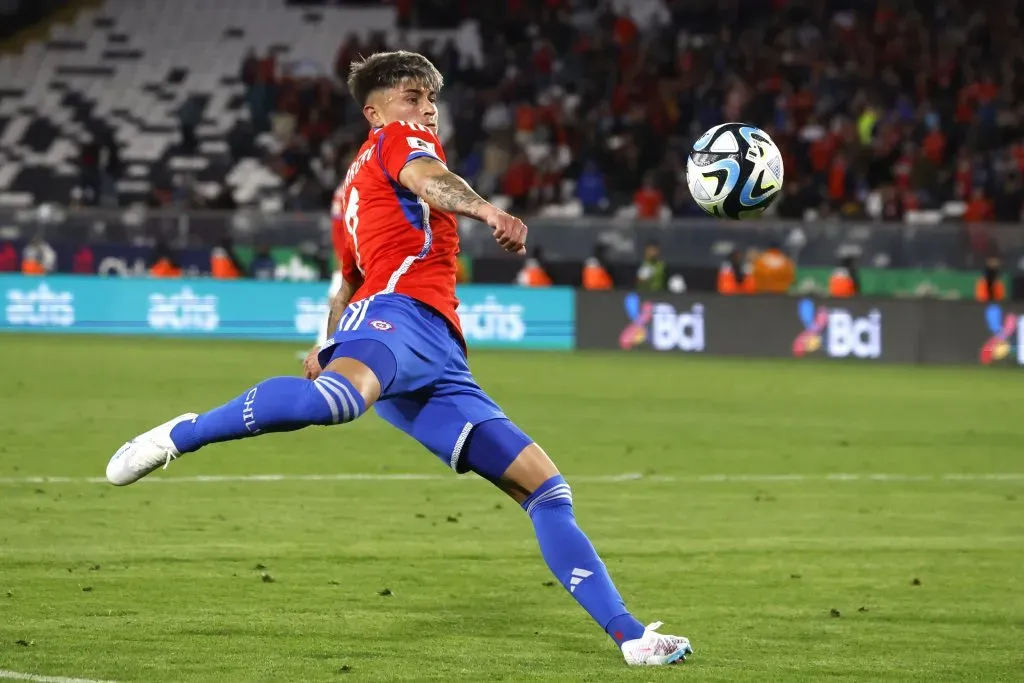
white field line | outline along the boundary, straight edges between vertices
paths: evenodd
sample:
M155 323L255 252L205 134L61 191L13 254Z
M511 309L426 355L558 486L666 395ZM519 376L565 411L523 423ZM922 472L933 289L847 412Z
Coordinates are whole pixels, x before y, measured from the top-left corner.
M57 676L48 676L25 673L0 669L0 679L29 681L39 683L113 683L115 682L89 679L72 678Z
M593 483L647 482L654 483L758 483L791 482L991 482L1024 481L1024 472L1012 473L956 473L923 475L880 473L782 474L720 474L685 476L659 475L647 475L640 473L626 473L614 475L570 475L566 477L570 482ZM331 474L198 475L194 476L158 476L145 479L146 484L246 483L279 482L336 482L359 481L381 482L400 481L442 481L479 480L468 475L397 473L339 473ZM105 477L24 476L20 477L0 477L0 485L51 484L107 484Z

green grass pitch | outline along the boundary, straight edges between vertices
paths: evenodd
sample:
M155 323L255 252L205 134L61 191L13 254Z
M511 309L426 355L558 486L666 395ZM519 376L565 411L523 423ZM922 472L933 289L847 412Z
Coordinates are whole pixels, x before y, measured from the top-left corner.
M553 457L574 488L578 519L602 554L628 603L641 620L665 620L666 631L690 636L697 653L682 667L628 669L609 640L550 576L539 555L528 519L508 498L471 476L461 478L374 416L345 427L318 428L209 447L132 487L119 489L97 482L110 455L128 438L180 412L212 408L267 376L298 372L295 345L42 336L0 336L0 672L115 681L586 681L1020 680L1024 673L1024 423L1020 375L1005 370L908 368L792 361L758 362L661 355L473 353L470 360L481 383Z

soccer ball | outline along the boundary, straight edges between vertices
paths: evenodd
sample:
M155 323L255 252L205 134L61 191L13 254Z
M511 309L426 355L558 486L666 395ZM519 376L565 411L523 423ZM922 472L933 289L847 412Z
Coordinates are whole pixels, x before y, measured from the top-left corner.
M782 187L784 170L780 151L769 135L759 128L742 123L726 123L715 126L706 132L695 142L687 164L687 184L696 203L707 213L716 217L742 220L760 215L777 197Z

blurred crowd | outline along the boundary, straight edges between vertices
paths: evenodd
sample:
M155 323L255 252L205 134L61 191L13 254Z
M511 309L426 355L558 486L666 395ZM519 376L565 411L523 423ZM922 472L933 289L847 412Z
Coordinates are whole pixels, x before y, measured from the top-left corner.
M481 61L462 53L456 41L389 44L381 34L343 37L330 76L311 78L283 76L272 54L250 54L240 68L257 131L273 131L281 146L272 163L287 185L287 205L294 209L326 206L333 186L367 133L359 108L346 96L344 80L352 60L379 50L405 48L426 53L445 75L442 123L449 164L489 197L501 197L517 212L571 215L614 214L653 218L698 214L684 182L688 147L702 131L722 121L743 120L765 128L785 151L786 190L774 210L786 218L835 215L901 220L907 212L954 207L968 221L1019 221L1022 203L1024 99L1024 46L1018 38L1024 3L1008 0L974 3L958 0L501 0L484 3L444 0L415 3L393 0L399 7L400 25L476 20L485 50Z

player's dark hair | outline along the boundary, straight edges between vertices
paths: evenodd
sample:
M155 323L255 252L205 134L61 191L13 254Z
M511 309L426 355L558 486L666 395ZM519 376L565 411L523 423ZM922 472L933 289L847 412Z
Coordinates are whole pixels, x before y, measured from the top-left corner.
M376 90L392 88L407 80L422 84L430 90L439 91L443 84L443 77L437 69L427 58L420 54L406 51L393 51L376 53L352 63L347 81L350 92L359 105L365 105L370 94Z

